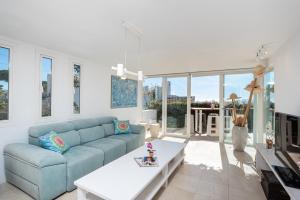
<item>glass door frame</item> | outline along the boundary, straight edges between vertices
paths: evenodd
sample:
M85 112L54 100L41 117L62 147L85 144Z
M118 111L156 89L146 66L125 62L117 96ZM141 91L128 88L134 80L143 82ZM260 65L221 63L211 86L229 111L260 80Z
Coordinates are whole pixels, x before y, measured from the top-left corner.
M191 73L191 78L194 77L200 77L215 76L219 76L219 112L219 116L221 120L219 120L219 142L223 143L224 141L224 109L223 111L224 105L223 97L224 95L224 87L223 89L224 81L224 74L221 72L209 71L211 72L203 72ZM191 89L191 84L190 87Z
M257 95L253 97L252 101L255 102L254 107L255 107L253 119L253 131L254 137L252 146L254 146L258 143L262 143L263 129L263 94L257 94ZM224 100L226 97L224 96L225 90L225 75L246 74L253 74L253 69L240 69L238 70L230 70L222 72L221 75L223 78L222 88L223 92L222 102L223 108L222 107L223 115L223 119L224 119ZM223 123L222 129L223 128L222 132L223 136L222 141L221 140L219 141L224 143L225 138L224 131L224 125ZM262 77L257 80L258 84L263 85L263 77ZM222 120L224 124L224 121L225 120Z
M190 136L190 123L187 122L190 122L190 111L189 113L191 106L191 74L187 73L185 73L183 74L166 75L160 76L163 78L162 89L163 87L162 97L163 101L162 106L162 130L163 136L172 136L176 137L189 138ZM181 135L169 133L167 131L167 118L168 92L168 78L176 78L178 77L186 77L187 79L187 121L186 129L187 133L186 135Z
M253 68L247 68L243 69L234 69L222 70L195 72L190 73L166 74L149 75L146 77L162 77L162 132L163 136L175 136L171 134L166 133L167 127L167 92L168 88L167 78L172 77L187 77L187 121L190 121L191 117L190 108L191 110L191 77L212 76L220 76L219 87L219 100L220 110L219 114L221 119L220 121L219 138L219 142L223 143L224 141L224 85L224 79L225 75L238 74L253 73ZM257 97L257 111L256 115L258 116L255 120L254 127L256 131L256 138L253 145L257 143L262 143L263 133L263 125L262 121L263 113L263 95L259 94ZM190 138L190 123L187 123L187 132L186 136L181 136L185 138ZM259 81L260 84L264 82L262 77Z

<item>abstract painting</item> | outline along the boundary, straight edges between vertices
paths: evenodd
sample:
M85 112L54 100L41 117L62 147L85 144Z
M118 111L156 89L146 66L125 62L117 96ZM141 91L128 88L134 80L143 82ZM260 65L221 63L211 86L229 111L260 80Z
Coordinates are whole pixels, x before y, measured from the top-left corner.
M133 107L137 107L137 96L138 84L137 80L126 79L124 80L117 76L113 75L111 77L111 108L120 108Z

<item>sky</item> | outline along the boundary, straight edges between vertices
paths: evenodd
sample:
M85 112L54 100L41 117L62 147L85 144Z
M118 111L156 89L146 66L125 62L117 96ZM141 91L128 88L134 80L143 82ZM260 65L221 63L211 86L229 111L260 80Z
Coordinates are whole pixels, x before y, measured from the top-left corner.
M194 96L196 101L219 101L219 76L205 76L201 77L192 77L191 82L191 95Z
M206 76L192 77L191 82L191 96L195 96L195 101L219 101L219 76ZM249 97L249 92L244 89L253 79L253 75L250 73L245 74L239 74L225 75L224 80L225 84L224 85L224 91L225 101L231 93L235 93L244 100ZM171 94L179 96L187 96L187 77L172 77L167 79L171 84ZM162 78L161 77L157 78L149 78L144 80L144 86L148 85L149 86L162 86Z
M43 57L41 61L42 72L41 70L42 79L43 81L47 81L47 75L50 74L51 74L52 70L52 59L44 57Z

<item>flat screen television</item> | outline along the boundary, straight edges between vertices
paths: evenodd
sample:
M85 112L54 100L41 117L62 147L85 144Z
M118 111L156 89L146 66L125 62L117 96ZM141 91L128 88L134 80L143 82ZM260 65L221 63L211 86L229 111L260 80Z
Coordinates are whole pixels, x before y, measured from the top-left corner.
M293 171L300 177L300 117L288 114L276 112L275 115L275 155L282 161L285 166Z

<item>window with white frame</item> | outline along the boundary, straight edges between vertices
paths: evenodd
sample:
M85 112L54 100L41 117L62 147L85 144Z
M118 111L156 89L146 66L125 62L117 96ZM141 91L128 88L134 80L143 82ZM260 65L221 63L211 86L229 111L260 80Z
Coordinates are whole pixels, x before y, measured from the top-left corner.
M81 70L81 66L77 64L74 64L73 69L73 76L74 74L73 81L73 88L74 92L73 101L73 113L75 114L79 114L80 112L80 78Z
M162 97L163 91L163 77L149 77L144 79L143 86L143 108L142 119L144 122L151 123L159 123L160 127L160 129L162 128L163 118L163 106L162 108L163 102L163 95Z
M40 62L40 73L42 90L41 93L42 93L41 96L42 103L41 108L41 113L42 117L44 117L51 116L52 94L52 68L53 62L52 58L42 56Z
M5 47L1 47L0 45L0 120L8 120L9 118L9 71L10 53L10 49Z
M264 74L264 138L263 142L265 143L267 138L268 139L272 139L274 141L275 120L275 92L274 88L275 86L274 71L271 71Z

